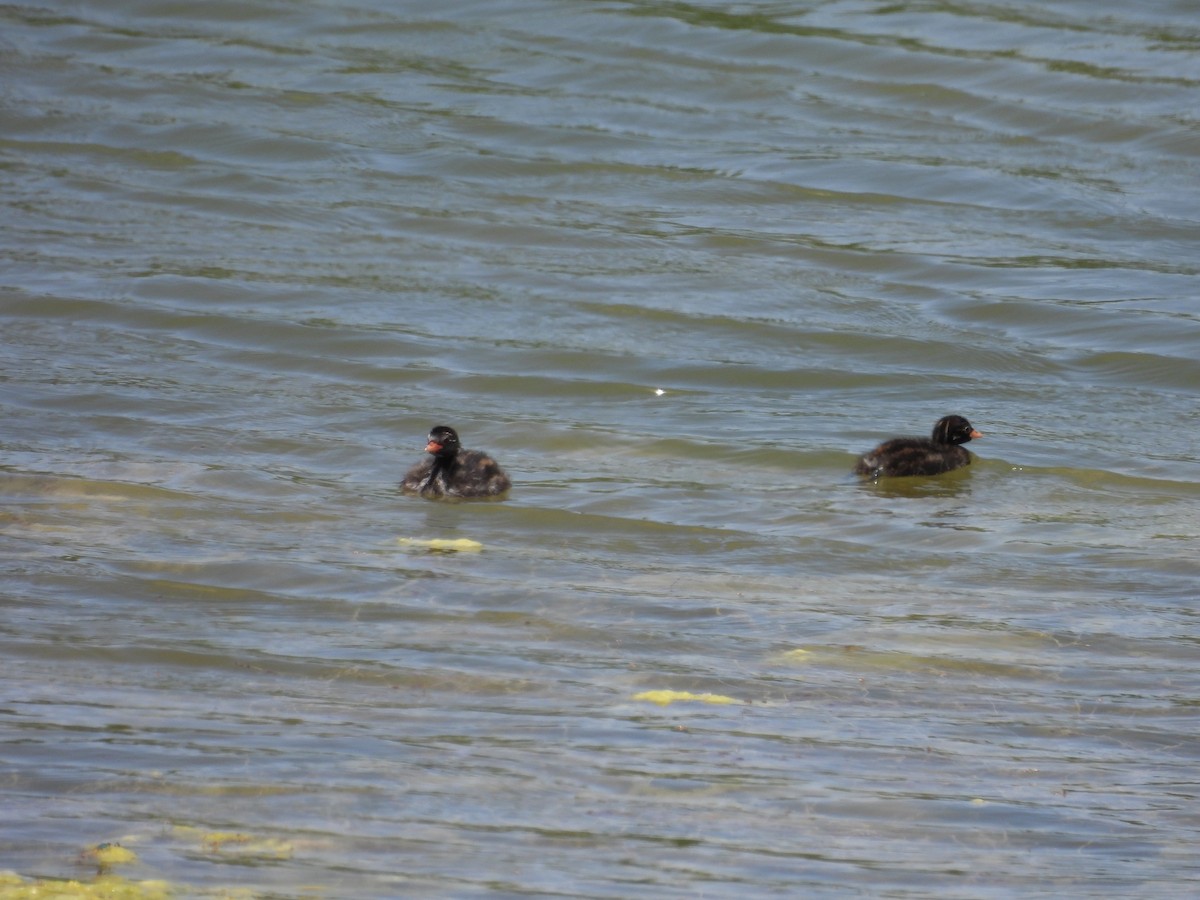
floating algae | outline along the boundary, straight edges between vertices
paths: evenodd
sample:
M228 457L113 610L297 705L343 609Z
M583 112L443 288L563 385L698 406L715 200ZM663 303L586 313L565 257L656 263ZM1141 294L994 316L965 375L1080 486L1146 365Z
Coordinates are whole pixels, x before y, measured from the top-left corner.
M176 891L169 882L157 880L143 881L129 880L116 875L101 875L89 881L40 879L28 880L13 872L0 872L0 900L94 900L167 900L176 895Z
M398 543L403 546L421 548L444 552L477 552L483 550L483 544L477 541L465 538L453 539L427 539L405 538L398 538Z
M652 702L664 706L677 701L701 702L720 705L740 703L737 699L723 695L708 693L698 694L686 691L664 690L652 690L639 693L632 698L636 700L642 700Z

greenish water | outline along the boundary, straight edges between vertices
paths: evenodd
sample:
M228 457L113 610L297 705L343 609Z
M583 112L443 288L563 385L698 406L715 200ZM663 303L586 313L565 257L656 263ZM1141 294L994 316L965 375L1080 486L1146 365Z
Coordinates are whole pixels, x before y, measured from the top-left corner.
M138 857L113 869L131 882L165 879L183 896L344 897L1181 896L1197 883L1200 510L1196 88L1200 85L1200 30L1189 4L656 3L469 2L423 5L305 0L297 3L82 2L0 7L0 409L0 556L0 865L23 880L94 878L94 845L118 841ZM501 460L517 486L504 504L440 504L401 496L396 485L440 421ZM849 475L856 454L893 435L923 433L950 411L984 431L971 468L934 479L864 483ZM478 541L480 549L437 550L427 540Z

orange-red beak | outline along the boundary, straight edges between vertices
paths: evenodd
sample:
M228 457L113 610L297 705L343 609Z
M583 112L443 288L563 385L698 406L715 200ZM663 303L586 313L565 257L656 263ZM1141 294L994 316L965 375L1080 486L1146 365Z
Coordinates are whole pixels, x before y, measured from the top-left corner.
M428 453L435 454L439 452L443 449L443 445L433 440L430 440L425 447L425 452Z
M975 439L983 437L983 433L973 429L970 434L970 439Z

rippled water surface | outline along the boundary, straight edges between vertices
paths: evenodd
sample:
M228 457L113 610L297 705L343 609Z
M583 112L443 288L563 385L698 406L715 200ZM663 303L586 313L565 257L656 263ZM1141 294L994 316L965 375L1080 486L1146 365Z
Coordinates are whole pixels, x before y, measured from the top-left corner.
M556 2L552 1L36 2L0 6L0 265L0 555L0 897L104 874L139 892L164 881L179 896L331 897L1184 896L1200 888L1200 646L1196 636L1200 569L1200 197L1200 20L1192 3ZM397 482L441 421L503 462L517 485L504 503L436 503L399 495ZM970 468L932 479L860 481L848 474L856 456L889 435L923 433L950 411L984 431Z

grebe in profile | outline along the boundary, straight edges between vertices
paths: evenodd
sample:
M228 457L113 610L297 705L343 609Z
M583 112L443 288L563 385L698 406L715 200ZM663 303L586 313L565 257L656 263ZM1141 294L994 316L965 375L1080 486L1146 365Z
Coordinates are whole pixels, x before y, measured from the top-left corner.
M862 457L854 467L854 474L872 477L924 476L941 474L970 464L972 455L961 445L982 436L963 416L951 415L941 419L935 424L931 438L897 438L884 442Z
M419 463L409 470L402 483L402 491L431 499L446 498L496 498L511 489L511 480L491 456L482 451L461 449L458 433L451 427L439 425L431 429L425 451L432 457Z

